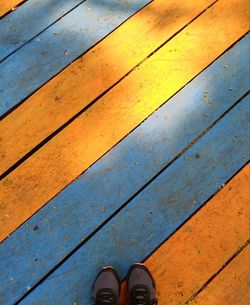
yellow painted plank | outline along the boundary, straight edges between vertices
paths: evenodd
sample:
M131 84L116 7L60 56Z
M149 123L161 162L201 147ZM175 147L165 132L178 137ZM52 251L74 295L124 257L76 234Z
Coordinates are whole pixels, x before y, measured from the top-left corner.
M0 132L2 140L0 144L0 175L19 160L28 152L61 126L97 97L125 75L129 71L158 47L210 5L215 0L207 0L199 1L194 5L193 1L169 0L155 0L130 19L90 51L75 62L40 89L0 123Z
M5 14L9 11L11 10L15 10L15 7L20 4L20 3L24 1L25 0L1 0L0 5L0 17Z
M210 63L248 30L249 13L247 0L221 0L202 15L128 76L48 143L1 181L0 188L0 229L1 227L0 238L4 238L42 206L120 140L150 114Z
M249 214L249 207L250 187L249 183L250 175L250 165L248 164L223 188L199 211L187 222L169 239L145 261L145 265L151 270L156 282L158 294L159 304L178 305L182 305L201 289L201 288L238 250L249 238L249 227L250 223ZM206 302L201 298L199 305L215 305ZM121 299L123 305L125 300L125 287L123 287L123 293ZM234 303L224 302L218 302L217 305L231 305ZM245 303L237 302L234 305L242 305ZM246 285L241 282L237 285Z
M249 245L217 276L194 300L193 300L187 304L194 305L219 305L223 304L230 305L249 305L250 303L250 249Z

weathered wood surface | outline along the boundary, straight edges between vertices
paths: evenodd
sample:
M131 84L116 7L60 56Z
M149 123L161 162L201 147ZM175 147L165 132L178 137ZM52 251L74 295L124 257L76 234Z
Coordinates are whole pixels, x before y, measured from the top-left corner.
M0 17L7 13L12 11L15 10L16 6L21 4L24 0L2 0L0 4Z
M68 126L48 143L1 181L1 217L0 221L1 231L1 239L5 238L16 228L71 182L139 124L149 115L209 64L245 32L248 22L244 17L244 10L248 4L245 0L235 7L233 15L231 11L231 6L235 0L228 1L222 0L208 10L195 21L152 56L102 98ZM204 57L204 48L210 50ZM238 18L238 14L242 14L242 19ZM215 30L217 35L213 36ZM206 25L211 23L211 27ZM178 67L175 62L179 62Z
M213 1L209 0L201 1L194 6L190 1L173 0L169 1L161 0L155 0L127 21L87 53L85 54L37 91L0 123L0 130L2 141L0 148L0 175L26 154L59 128L90 103L117 82L140 62L194 18Z
M95 272L103 265L110 264L118 268L123 277L132 262L143 260L147 256L170 235L226 182L236 172L248 161L248 155L249 139L246 127L249 123L249 104L246 97L238 104L196 143L184 153L185 154L163 172L89 240L69 258L29 295L19 304L70 304L74 302L81 302L81 304L90 304L91 284L95 276ZM10 304L10 298L17 298L14 274L12 280L8 280L2 289L1 298ZM30 256L34 269L42 263L39 257L39 251L38 250L35 257ZM32 286L32 278L29 286Z
M222 267L238 250L249 238L249 204L250 188L249 184L250 174L250 167L248 164L196 214L151 256L145 262L153 273L157 284L159 303L164 304L182 305L201 289L206 282L219 271ZM238 302L232 303L226 302L222 302L214 303L219 305L226 304L235 305L244 303ZM235 287L231 290L234 295L239 290ZM201 299L201 304L211 305L210 304ZM218 289L223 289L223 285L218 284ZM216 296L212 292L211 297Z
M249 261L250 255L250 246L247 246L207 287L193 300L187 304L194 305L219 305L223 304L232 305L249 305L250 301L250 265Z
M46 82L101 39L107 35L129 17L150 1L148 0L118 0L102 1L101 5L99 0L86 0L83 4L79 6L45 31L39 35L39 40L35 38L0 64L0 97L1 101L0 110L0 115L2 115L13 107L17 105Z
M248 37L245 37L201 74L143 123L112 150L64 190L54 198L25 224L4 241L0 250L0 269L4 269L6 262L14 270L18 271L14 279L16 293L27 286L35 283L42 277L80 243L82 239L86 239L102 223L118 209L154 176L168 164L188 145L235 103L248 88L249 83L246 73L245 59L248 54ZM41 263L34 268L34 262L38 252ZM209 95L210 102L204 102L204 91ZM1 279L9 276L4 272ZM231 63L229 68L224 68L227 63Z
M117 18L118 10L124 20L133 14L126 6L135 5L140 11L29 98L1 121L1 141L5 144L0 147L3 166L2 173L81 110L80 116L4 178L0 185L0 239L5 239L0 245L0 304L12 305L16 302L22 305L72 304L89 305L93 280L99 267L108 264L114 265L124 278L130 263L144 259L156 278L160 303L179 305L184 303L199 304L247 304L247 273L246 248L221 271L222 266L231 259L249 238L249 164L242 168L249 159L249 86L248 35L244 36L249 28L249 6L247 1L205 0L192 7L191 3L157 0L140 10L146 0L129 2L112 0L113 11L108 11L105 29L93 28L87 34L90 47L124 21ZM29 95L28 73L28 65L18 65L18 60L30 56L31 66L45 56L39 47L49 46L51 60L58 50L72 61L76 57L82 36L79 29L83 22L86 30L90 20L96 20L99 11L103 18L112 3L88 0L37 37L37 44L26 43L28 36L49 26L63 11L63 5L46 20L35 20L37 11L31 16L32 9L25 12L24 7L41 4L40 14L46 15L48 1L30 0L1 20L10 31L9 40L0 51L11 50L17 40L26 45L2 62L0 67L6 63L18 81L12 82L17 99L13 104L18 105L22 98L17 94ZM67 63L63 57L59 64L50 62L44 73L33 74L34 85L53 74L63 61L62 69ZM62 43L72 41L78 46L62 53ZM87 7L87 17L81 19L79 8L87 3L93 5ZM52 29L59 24L60 32L56 47ZM35 21L28 33L24 15ZM69 10L80 0L64 1ZM83 113L84 108L103 93L102 97ZM25 294L42 279L45 279L29 294ZM49 6L58 5L58 0L51 0ZM23 28L14 28L24 20ZM116 85L109 92L105 92L111 85ZM7 26L6 18L13 20ZM17 93L20 82L23 88ZM38 50L38 54L32 55L32 51ZM19 70L14 74L15 64Z
M54 0L29 0L12 12L0 20L0 62L6 57L24 45L28 41L48 27L55 22L65 14L83 1L81 0L72 0L68 1ZM2 0L0 6L2 6L2 2L10 2L7 0Z

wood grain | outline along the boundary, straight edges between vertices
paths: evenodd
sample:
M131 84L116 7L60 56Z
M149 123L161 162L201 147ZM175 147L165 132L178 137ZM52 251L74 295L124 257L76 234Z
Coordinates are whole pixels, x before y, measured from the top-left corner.
M87 0L50 27L36 38L32 40L5 60L0 65L0 97L1 101L0 108L0 116L2 116L34 92L68 65L111 32L118 26L148 3L151 0L113 0L105 1ZM67 5L72 1L62 1ZM43 2L42 0L37 0Z
M54 304L67 305L76 302L80 304L90 304L91 288L97 270L104 265L113 265L118 269L122 277L126 274L128 268L133 262L143 260L184 222L229 179L236 172L247 162L249 142L246 126L249 120L249 104L245 98L236 106L217 124L168 168L155 178L150 184L85 243L79 245L71 255L25 299L19 304ZM28 255L29 259L22 262L19 266L24 266L24 273L20 272L12 264L8 264L10 253L4 255L5 265L10 266L5 274L1 274L1 296L6 305L14 303L15 299L27 291L27 287L33 287L36 271L45 263L39 255L40 242ZM33 274L29 277L25 276L28 264L33 264ZM240 234L238 240L241 244L245 242L244 236ZM40 230L34 229L34 237L39 234ZM248 228L242 226L242 230L248 234ZM64 226L62 218L59 226ZM29 281L26 287L24 279ZM21 275L24 282L19 281ZM235 250L235 244L230 248ZM198 153L201 158L196 158ZM54 248L50 253L58 249ZM19 260L18 255L15 260ZM17 282L21 283L20 287Z
M216 277L193 301L187 304L194 305L199 305L203 304L210 305L219 305L223 304L232 305L248 305L250 302L250 294L249 290L250 284L250 267L249 263L250 253L250 246L248 246Z
M248 56L248 36L246 36L177 94L96 163L61 192L2 243L0 250L0 270L6 270L0 278L0 283L8 277L11 270L15 270L15 276L9 288L15 285L15 292L21 291L24 287L36 282L45 275L83 240L87 238L106 220L167 165L188 145L215 121L230 107L239 99L240 89L243 93L247 90L250 81L247 77L247 66L244 61ZM204 91L207 91L212 102L208 103L204 102ZM40 264L34 264L38 252ZM223 68L228 62L232 62L229 69ZM230 86L238 90L229 90ZM196 154L196 158L200 158L200 154ZM6 269L5 265L12 266Z
M20 6L10 14L4 17L0 22L1 31L0 32L0 62L7 56L14 52L21 47L35 36L55 22L70 10L74 8L77 5L83 1L81 0L72 0L68 1L54 0L31 0L26 2ZM12 2L7 0L2 0L0 6L1 6L3 2Z
M250 174L250 166L247 165L218 193L189 221L154 253L145 263L149 267L153 274L157 283L159 304L171 304L178 305L183 304L195 294L226 262L249 237L249 206L250 188L249 184ZM210 305L202 297L200 304ZM231 304L227 302L219 302L214 304ZM218 285L218 289L223 289L223 285ZM232 304L242 304L244 303L238 302ZM235 293L236 289L231 291Z
M207 11L128 76L112 90L91 107L31 157L23 163L14 171L1 181L0 189L1 213L0 225L1 229L1 239L5 238L16 228L34 213L111 148L156 109L188 82L233 43L243 35L248 27L248 20L244 11L248 9L248 1L241 0L241 6L237 0L228 1L222 0ZM232 14L232 4L236 6ZM204 57L204 49L209 51ZM238 18L241 13L242 18Z
M126 74L136 65L189 22L211 3L211 0L199 1L194 5L191 1L172 0L168 1L162 0L156 0L143 9L117 29L86 54L81 57L30 97L0 123L0 133L3 141L0 147L0 174L5 171L52 133L60 127Z

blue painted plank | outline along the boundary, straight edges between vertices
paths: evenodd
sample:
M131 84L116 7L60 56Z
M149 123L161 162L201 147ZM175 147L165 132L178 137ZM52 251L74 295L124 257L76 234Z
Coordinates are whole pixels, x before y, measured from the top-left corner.
M71 251L117 209L166 165L184 148L247 91L249 87L249 68L247 64L248 50L248 37L246 37L215 62L174 97L151 116L132 133L51 201L13 234L0 246L0 270L5 270L0 276L0 287L3 283L3 290L0 295L3 299L16 300L23 294L28 286L32 286ZM208 91L210 103L204 102L204 91ZM35 263L37 258L40 263ZM8 269L3 267L9 265Z
M85 2L82 0L72 0L68 1L54 0L29 0L19 7L14 11L10 14L0 20L0 62L7 56L24 45L28 41L52 24L69 11L82 2Z
M189 217L236 172L249 160L249 118L249 95L228 113L222 120L197 142L181 157L162 173L120 212L55 271L20 304L27 305L56 304L65 305L72 304L87 305L91 304L91 286L97 271L100 267L106 264L116 266L123 278L132 263L143 260L160 244Z
M129 17L151 1L149 0L118 0L109 0L104 1L94 0L88 0L79 6L41 34L5 60L0 65L0 98L1 102L0 107L0 116L18 104L25 98L41 86L52 77L59 72L79 56L112 31Z

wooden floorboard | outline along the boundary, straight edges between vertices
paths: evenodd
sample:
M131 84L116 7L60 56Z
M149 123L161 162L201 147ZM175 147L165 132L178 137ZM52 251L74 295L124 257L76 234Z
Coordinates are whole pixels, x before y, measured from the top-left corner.
M164 304L182 305L192 298L223 266L238 250L245 243L249 237L249 207L250 187L249 183L250 175L250 167L248 164L196 214L167 241L145 261L146 266L150 269L154 276L157 286L159 304L166 305ZM232 296L242 298L246 296L246 282L237 282L237 277L234 281L236 287L230 287ZM229 303L230 298L224 297L223 301L214 293L209 289L205 296L207 299L215 297L217 303L211 303L220 305L225 304L235 305L242 304L241 302ZM216 284L210 283L214 288L218 287L220 293L227 284L218 283L215 278ZM207 305L211 304L205 301L202 293L198 304ZM125 298L125 284L123 288L122 304L124 304ZM247 264L245 264L242 276L245 276L247 269ZM241 285L241 290L237 290L239 285ZM239 269L238 273L240 277L241 270ZM192 305L197 303L193 302Z
M0 106L0 114L1 116L13 107L17 105L73 61L92 46L107 35L128 18L135 13L151 0L143 0L139 1L135 0L124 0L120 1L110 0L100 5L98 1L88 0L54 24L36 38L31 41L0 64L0 76L1 80L0 87L0 99L4 101Z
M16 6L21 4L24 0L4 0L6 1L1 1L0 6L0 17L8 13L13 12L16 8Z
M1 182L1 214L0 225L5 228L1 233L1 240L7 236L59 192L104 154L139 124L149 115L209 64L227 48L244 34L248 26L248 19L238 18L239 13L243 15L244 6L236 5L239 10L238 14L231 14L231 6L235 0L229 2L222 0L208 10L183 31L157 52L126 78L55 137L5 178ZM190 60L190 52L196 60L197 64ZM187 33L195 33L199 31L199 35L187 35ZM210 51L204 56L204 48ZM242 0L242 4L249 5L246 1ZM207 27L208 22L212 23L211 27ZM217 30L216 38L212 33ZM181 66L176 67L176 60ZM23 203L29 202L28 206Z
M0 131L2 139L0 158L0 175L7 170L64 124L117 82L137 65L176 33L211 4L212 0L201 1L194 6L190 1L175 1L155 0L127 21L96 46L42 87L0 123Z
M0 45L0 62L5 58L15 51L20 48L26 43L45 29L55 22L70 10L83 1L81 0L62 1L60 0L28 0L11 13L4 17L0 22L1 29L0 34L0 41L5 42ZM1 6L3 2L11 2L13 1L3 0L0 5Z
M70 252L80 244L81 240L85 239L126 202L151 179L172 162L177 155L191 143L238 100L247 90L249 83L245 61L248 54L248 35L209 67L167 103L156 112L105 156L53 199L42 209L3 243L4 247L0 251L0 270L7 262L13 270L18 270L19 276L14 278L16 292L18 285L22 286L34 284ZM34 262L38 251L41 263L34 274ZM210 102L204 102L204 91L209 92ZM225 69L224 66L231 61L230 69ZM8 276L3 272L2 279Z
M249 113L249 107L247 97L237 105L218 123L205 135L189 149L182 156L160 175L146 188L89 240L75 252L40 285L19 304L70 304L76 301L86 305L90 303L91 284L98 269L104 265L113 265L119 270L121 277L125 275L128 268L133 262L142 260L146 257L171 234L207 200L215 193L218 187L222 185L248 161L248 135L245 128L248 123ZM6 300L7 304L12 304L8 300L17 298L19 293L24 293L31 285L19 287L15 283L15 275L12 279L5 283L2 288L2 299ZM40 267L42 262L38 257L32 259L35 270ZM78 296L73 292L78 290ZM15 271L18 279L19 272ZM23 280L26 276L22 272ZM200 158L196 157L198 152Z
M249 290L250 282L250 268L249 264L250 252L250 246L248 245L235 259L215 278L197 297L187 304L194 305L199 305L203 304L210 305L222 305L220 304L234 305L238 304L243 305L248 305L250 302L250 294Z
M249 199L250 195L249 134L250 123L249 88L250 79L249 52L249 6L247 0L203 0L196 4L189 1L137 0L90 0L54 1L29 0L24 2L6 1L0 5L0 42L0 94L2 119L0 125L0 305L90 305L92 284L98 270L104 265L113 265L124 279L131 263L144 261L156 279L158 296L160 305L201 305L248 304L249 266ZM12 5L19 6L8 13Z

